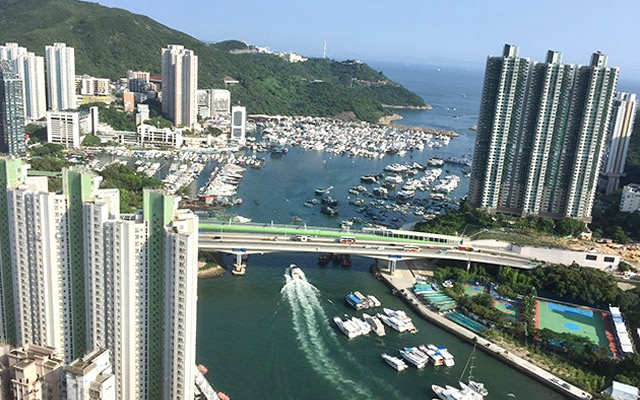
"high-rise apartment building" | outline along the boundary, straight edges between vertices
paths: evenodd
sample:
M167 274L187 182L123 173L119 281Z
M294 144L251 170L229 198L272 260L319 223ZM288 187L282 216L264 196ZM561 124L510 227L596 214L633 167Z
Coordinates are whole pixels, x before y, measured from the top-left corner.
M246 140L246 107L240 106L233 106L231 114L232 115L231 128L231 140L241 145L245 144Z
M23 156L26 152L26 148L23 92L23 83L19 76L14 72L7 61L0 61L0 152L10 155L17 156Z
M67 111L57 112L49 111L47 114L47 142L52 143L60 144L67 148L76 148L80 147L81 141L81 116L79 112L75 111Z
M133 215L120 215L118 189L99 189L100 178L83 169L64 169L62 193L49 192L46 177L27 177L27 167L18 159L0 158L0 245L3 253L11 256L0 259L1 275L0 318L1 338L18 345L33 344L55 347L66 362L83 357L77 364L83 366L70 377L78 389L93 385L107 395L110 391L108 367L94 377L88 369L99 353L86 354L98 349L107 349L115 378L113 387L116 399L185 399L194 397L195 369L195 342L197 287L198 219L191 211L177 209L177 199L158 191L144 191L144 210Z
M97 78L87 75L80 76L75 76L75 82L76 94L83 96L109 96L111 92L110 84L110 80L105 78Z
M231 110L231 94L229 90L223 89L211 89L207 91L208 95L208 101L211 118L221 114L229 114Z
M47 101L49 110L56 111L60 111L76 109L75 60L75 53L73 47L67 47L65 43L55 43L51 46L46 46L45 53L47 85Z
M22 81L25 118L28 120L37 120L43 118L46 113L45 71L44 66L44 58L33 53L15 43L6 43L5 46L0 46L0 61L6 60L10 62L14 71Z
M197 121L198 106L197 99L198 65L198 58L192 50L188 50L179 45L170 45L162 51L162 109L164 114L178 126L182 126L193 127Z
M515 139L519 130L524 109L527 79L530 67L530 59L519 57L519 50L517 46L511 45L505 45L502 57L489 57L487 61L472 167L471 179L469 186L469 195L470 203L477 207L492 209L497 209L503 189L509 185L508 178L505 173L515 163Z
M620 185L620 179L624 174L625 164L627 156L629 144L635 121L637 108L637 103L636 94L622 92L618 92L613 102L611 121L607 141L606 151L601 174L602 186L606 195L619 189Z
M610 109L617 81L618 69L607 67L607 57L600 53L594 53L588 66L563 65L561 52L549 51L545 62L533 63L519 57L517 46L506 45L502 57L488 57L469 190L469 201L472 206L486 209L491 212L501 212L518 215L543 215L555 218L570 217L589 222L610 114Z

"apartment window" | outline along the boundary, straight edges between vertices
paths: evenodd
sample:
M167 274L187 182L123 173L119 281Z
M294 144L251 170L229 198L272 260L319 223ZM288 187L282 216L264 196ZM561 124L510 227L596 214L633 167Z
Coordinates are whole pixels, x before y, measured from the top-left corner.
M595 255L586 255L586 260L595 261L597 260L597 256Z

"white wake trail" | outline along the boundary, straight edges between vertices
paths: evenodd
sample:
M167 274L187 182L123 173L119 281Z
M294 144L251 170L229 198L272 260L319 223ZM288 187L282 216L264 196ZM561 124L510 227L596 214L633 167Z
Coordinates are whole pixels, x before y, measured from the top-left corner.
M293 325L299 345L313 369L325 379L335 385L340 393L346 396L357 394L359 398L373 399L374 395L369 389L353 380L348 378L345 371L340 368L331 356L327 342L319 332L324 327L328 320L318 300L318 289L306 281L299 279L293 279L286 283L283 289L283 293L291 307L293 318Z

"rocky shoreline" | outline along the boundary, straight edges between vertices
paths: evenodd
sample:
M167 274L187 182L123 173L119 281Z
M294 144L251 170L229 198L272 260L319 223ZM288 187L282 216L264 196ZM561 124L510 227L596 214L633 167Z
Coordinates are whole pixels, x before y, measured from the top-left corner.
M394 113L391 115L382 116L378 121L378 124L385 125L389 125L393 122L395 121L402 120L403 118L400 114Z

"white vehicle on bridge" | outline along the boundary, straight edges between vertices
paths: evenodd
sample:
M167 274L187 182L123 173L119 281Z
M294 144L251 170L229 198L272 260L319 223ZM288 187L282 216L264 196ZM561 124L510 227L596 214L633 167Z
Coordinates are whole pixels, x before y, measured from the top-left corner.
M295 241L306 242L310 241L310 238L312 238L308 235L296 235L294 238Z
M421 250L421 248L419 246L415 245L404 245L403 247L403 251L410 252L420 252Z
M339 238L339 242L343 244L355 244L356 242L356 237L352 236L342 236Z

